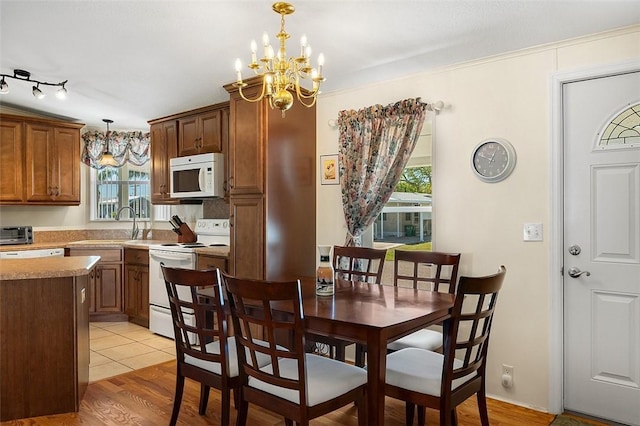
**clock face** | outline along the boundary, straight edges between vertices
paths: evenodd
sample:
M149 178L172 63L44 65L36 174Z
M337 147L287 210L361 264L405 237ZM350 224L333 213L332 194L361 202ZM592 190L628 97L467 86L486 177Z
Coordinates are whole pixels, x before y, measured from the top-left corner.
M471 166L477 177L486 182L496 182L505 179L514 170L516 157L515 152L512 146L508 141L501 139L495 138L481 142L474 150L471 159Z

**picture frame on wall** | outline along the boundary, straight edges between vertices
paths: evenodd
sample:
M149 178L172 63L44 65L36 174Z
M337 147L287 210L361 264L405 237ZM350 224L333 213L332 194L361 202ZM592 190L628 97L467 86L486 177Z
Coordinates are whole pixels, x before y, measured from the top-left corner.
M339 175L338 158L338 154L334 154L330 155L320 155L320 163L321 185L335 185L339 184Z

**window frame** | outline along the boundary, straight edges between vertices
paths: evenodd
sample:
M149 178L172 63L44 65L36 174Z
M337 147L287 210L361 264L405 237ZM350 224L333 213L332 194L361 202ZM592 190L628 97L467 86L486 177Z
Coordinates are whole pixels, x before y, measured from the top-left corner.
M148 187L147 190L149 206L149 217L136 217L136 222L148 222L153 221L155 209L151 202L151 178L150 161L141 166L137 166L127 163L121 167L109 167L109 168L118 170L120 179L124 173L128 174L131 170L137 170L146 173L149 177L149 181L131 181L123 179L114 182L124 186L124 190L119 192L118 199L118 209L123 206L123 197L128 194L130 182L135 182L138 184L141 182L147 182ZM98 170L90 167L89 186L89 196L90 200L89 219L90 222L116 222L115 217L111 218L102 218L98 217L98 196L97 192L98 178L98 174L106 169ZM127 222L133 220L130 214L130 210L126 209L122 214L121 221ZM163 214L159 211L159 216L168 216L168 214Z

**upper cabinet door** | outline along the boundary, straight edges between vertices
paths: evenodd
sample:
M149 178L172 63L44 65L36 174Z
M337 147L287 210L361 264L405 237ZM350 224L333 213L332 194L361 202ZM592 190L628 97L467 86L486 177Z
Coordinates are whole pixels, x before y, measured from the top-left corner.
M222 111L218 109L199 115L199 122L201 130L200 153L222 153Z
M55 185L52 181L52 177L54 173L52 166L54 162L48 160L55 155L54 140L54 131L52 127L47 125L32 124L28 123L26 126L26 176L27 202L48 202L52 200L56 193Z
M253 194L263 194L265 185L264 178L264 153L266 138L264 126L266 103L262 102L251 103L243 100L237 92L232 92L230 104L229 141L229 173L228 182L230 195ZM244 92L246 96L255 96L255 88L250 88Z
M23 156L23 146L22 123L18 121L1 120L0 123L0 202L12 202L19 203L24 201L23 168L24 161Z
M178 121L179 125L178 152L178 156L183 156L192 155L200 153L199 148L200 138L198 122L198 116L192 116L190 117L183 118Z
M79 144L80 136L79 129L61 128L54 128L54 137L56 153L52 160L53 163L51 168L53 174L52 181L56 187L54 199L57 203L61 203L80 204L80 198L79 157L80 159Z
M27 194L26 198L28 202L53 204L76 205L80 203L79 152L79 129L56 127L44 124L36 124L26 123L26 182Z
M170 120L165 122L155 123L150 126L151 140L151 144L150 148L151 152L151 200L152 204L174 204L179 202L179 200L170 198L170 180L169 159L177 156L177 124L175 120Z

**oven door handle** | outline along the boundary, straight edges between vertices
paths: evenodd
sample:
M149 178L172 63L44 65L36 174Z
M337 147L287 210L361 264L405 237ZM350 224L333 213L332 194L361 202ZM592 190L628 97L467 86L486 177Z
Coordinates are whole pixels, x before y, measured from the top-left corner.
M158 253L150 252L150 257L153 257L159 260L170 260L183 261L187 261L191 260L191 255L189 254L182 255L178 254L170 254L164 253L160 254Z

